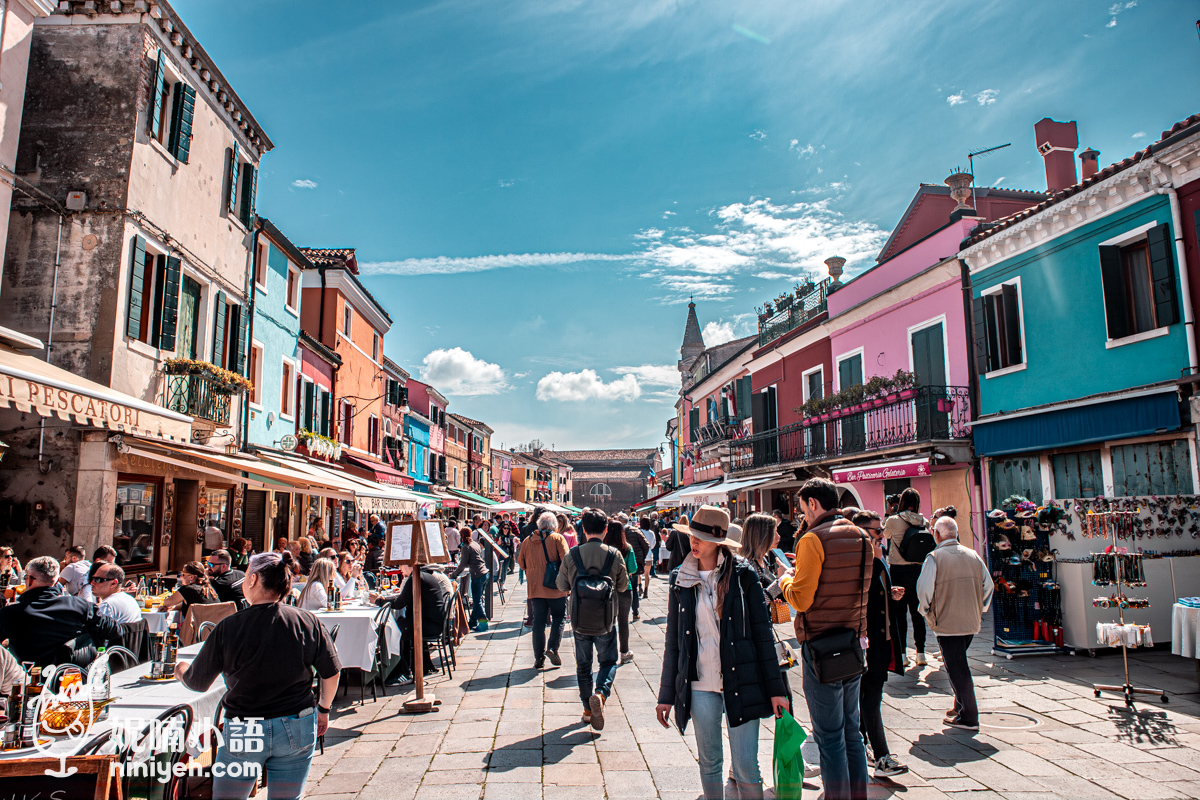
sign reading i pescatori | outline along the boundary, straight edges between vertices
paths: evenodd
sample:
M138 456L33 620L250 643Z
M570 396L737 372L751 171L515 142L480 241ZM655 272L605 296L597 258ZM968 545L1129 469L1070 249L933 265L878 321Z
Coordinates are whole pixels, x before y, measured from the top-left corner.
M132 428L140 428L140 410L65 389L7 375L0 375L0 398L20 408L30 408L45 416L49 412L61 417L69 415L105 423L111 423Z

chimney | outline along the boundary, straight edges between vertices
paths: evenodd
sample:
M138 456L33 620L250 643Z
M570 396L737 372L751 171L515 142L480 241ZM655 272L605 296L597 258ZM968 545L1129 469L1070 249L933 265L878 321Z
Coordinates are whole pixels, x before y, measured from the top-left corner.
M1094 175L1099 171L1098 162L1099 152L1089 147L1079 155L1081 162L1081 180L1086 180Z
M1048 192L1062 191L1077 182L1074 164L1074 152L1078 145L1076 122L1059 123L1046 117L1035 124L1035 137L1038 151L1044 158Z

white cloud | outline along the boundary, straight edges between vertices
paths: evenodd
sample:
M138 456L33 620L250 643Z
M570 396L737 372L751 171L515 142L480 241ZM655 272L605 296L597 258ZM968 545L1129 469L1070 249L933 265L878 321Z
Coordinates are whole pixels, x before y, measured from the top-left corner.
M995 103L998 91L994 89L985 89L974 96L980 106L987 106Z
M722 318L707 322L701 332L706 346L710 347L728 342L754 333L755 329L752 319L753 315L747 313L735 315L728 319Z
M991 188L999 187L1002 182L1006 180L1006 176L1002 176L993 183Z
M946 100L949 105L953 106L967 103L964 93L960 92L958 93L947 96Z
M450 274L479 272L502 268L556 266L599 261L622 261L634 259L632 255L586 253L527 253L522 254L492 255L456 258L443 256L431 258L415 258L393 261L360 263L360 269L367 274L380 275L405 275Z
M767 135L765 131L761 130L756 130L748 137L760 141L765 139Z
M298 179L293 181L291 185L296 188L307 189L314 189L319 185L314 181L307 179Z
M625 366L617 367L610 370L620 375L632 375L638 379L640 385L675 387L680 386L681 378L677 367L672 365L643 365L637 367Z
M548 374L539 380L536 392L537 399L543 401L552 401L577 402L595 399L606 400L622 400L629 403L641 396L641 389L637 379L632 373L606 384L593 369L585 369L578 372L565 373L556 371Z
M836 254L847 258L850 275L856 266L872 258L887 239L887 233L868 222L850 221L832 207L833 198L791 203L775 203L768 198L724 206L711 212L716 230L701 236L688 231L672 232L649 244L638 258L647 268L640 276L658 282L669 294L665 301L680 301L690 296L720 300L733 294L742 276L775 273L794 278L808 272L824 272L823 260Z
M811 142L801 147L798 139L793 139L789 144L789 149L797 153L800 158L809 157L815 154L817 149Z
M501 393L509 388L505 371L499 366L474 357L469 351L457 347L449 349L437 349L424 356L420 379L433 385L445 394L454 395L491 395Z
M1136 7L1138 4L1138 0L1129 0L1126 2L1118 2L1113 4L1108 8L1108 14L1112 17L1105 27L1110 28L1117 26L1117 16L1123 11Z
M1114 15L1105 27L1110 28L1117 26L1117 19Z
M1145 138L1148 134L1144 131L1140 131L1133 134L1131 138L1138 139Z
M515 185L516 181L512 180L507 180L501 179L496 182L500 188L509 188Z

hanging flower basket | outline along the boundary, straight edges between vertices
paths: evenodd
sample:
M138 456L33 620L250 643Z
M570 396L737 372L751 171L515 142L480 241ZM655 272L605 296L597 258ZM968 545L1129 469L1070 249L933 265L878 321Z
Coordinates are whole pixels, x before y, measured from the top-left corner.
M234 394L251 391L253 387L252 383L245 377L205 361L177 358L168 358L163 362L162 371L169 375L194 375L203 376L211 382L213 390L226 394Z
M328 460L340 460L342 444L334 439L306 430L302 430L299 437L301 443L308 449L310 454Z

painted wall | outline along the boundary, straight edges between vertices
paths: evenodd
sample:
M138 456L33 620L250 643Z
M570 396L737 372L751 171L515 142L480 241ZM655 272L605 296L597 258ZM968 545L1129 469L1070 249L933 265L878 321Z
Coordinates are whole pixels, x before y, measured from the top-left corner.
M823 376L827 393L831 384L831 346L829 337L823 337L800 350L772 363L751 364L754 392L775 384L777 395L778 426L783 427L799 421L801 416L794 410L803 404L804 372L818 366L824 367Z
M291 386L290 420L282 418L282 390L283 362L286 357L293 366L293 380L301 373L319 372L313 361L329 366L309 353L309 367L305 368L299 351L300 309L288 308L286 301L289 259L264 233L259 240L266 263L260 265L260 275L266 276L266 290L255 283L255 305L252 342L262 346L260 375L250 377L256 384L256 404L252 402L247 438L250 443L270 447L285 434L296 432L299 421L295 418L297 394L296 385ZM268 415L273 412L273 424L268 425Z
M429 426L423 422L411 416L405 415L405 436L409 439L407 473L416 483L429 484L428 468Z
M1172 325L1164 336L1106 349L1107 333L1098 250L1099 243L1149 223L1171 223L1168 198L1156 195L1080 227L1014 258L973 274L974 294L978 297L987 288L1019 276L1021 282L1027 369L993 377L980 376L980 414L989 414L1052 403L1178 378L1188 362L1183 324ZM1176 264L1176 292L1181 296L1178 283L1180 265Z

